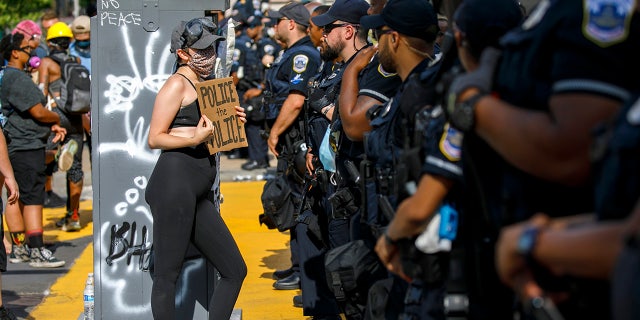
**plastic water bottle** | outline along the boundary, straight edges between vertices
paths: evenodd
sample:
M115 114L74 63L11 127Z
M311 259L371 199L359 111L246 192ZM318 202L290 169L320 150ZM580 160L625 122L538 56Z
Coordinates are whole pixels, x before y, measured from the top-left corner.
M94 320L94 273L89 273L87 278L85 287L84 292L84 320Z

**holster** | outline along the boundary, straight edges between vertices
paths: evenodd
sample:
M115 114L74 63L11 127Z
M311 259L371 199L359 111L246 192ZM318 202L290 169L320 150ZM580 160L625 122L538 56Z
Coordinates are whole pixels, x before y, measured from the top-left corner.
M353 194L349 189L344 187L336 190L337 191L328 198L331 205L332 211L332 219L347 219L358 211L358 206L356 205L355 198Z

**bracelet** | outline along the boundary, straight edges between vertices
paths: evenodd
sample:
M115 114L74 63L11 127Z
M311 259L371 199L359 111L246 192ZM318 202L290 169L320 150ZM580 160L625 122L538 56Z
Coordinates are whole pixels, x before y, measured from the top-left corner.
M325 107L324 111L322 111L323 116L326 116L329 110L333 108L334 106L334 104L330 104L329 106Z

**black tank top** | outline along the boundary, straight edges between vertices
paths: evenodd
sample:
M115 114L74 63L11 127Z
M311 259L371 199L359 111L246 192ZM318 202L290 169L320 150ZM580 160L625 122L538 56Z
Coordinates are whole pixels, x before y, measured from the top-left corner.
M198 100L196 99L195 101L187 105L180 108L169 128L186 127L196 127L201 117L201 114L199 108ZM195 90L195 85L185 76L179 73L178 74L187 79Z

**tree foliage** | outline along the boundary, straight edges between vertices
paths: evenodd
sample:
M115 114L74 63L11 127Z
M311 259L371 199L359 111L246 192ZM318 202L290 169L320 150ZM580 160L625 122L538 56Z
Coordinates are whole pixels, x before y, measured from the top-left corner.
M0 31L9 31L14 28L17 23L23 20L28 19L38 22L43 11L48 8L53 8L52 0L2 0L0 3Z

